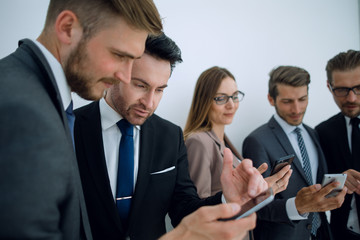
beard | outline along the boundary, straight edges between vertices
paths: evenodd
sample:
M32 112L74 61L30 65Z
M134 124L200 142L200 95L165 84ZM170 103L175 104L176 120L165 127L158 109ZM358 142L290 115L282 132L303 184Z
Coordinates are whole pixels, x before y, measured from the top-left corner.
M81 97L88 100L94 100L90 90L90 86L87 85L90 81L89 79L81 70L85 60L87 59L86 48L86 41L81 40L76 48L71 52L69 57L65 64L64 68L64 72L66 77L67 82L71 89L71 91L75 92Z
M97 91L96 84L100 82L104 82L114 84L119 81L113 78L108 78L104 77L97 80L86 72L92 71L89 69L90 63L86 47L86 40L81 40L76 48L71 52L67 61L65 62L64 71L68 84L73 92L75 92L81 97L87 100L97 100L104 97L105 87L102 92ZM85 67L88 66L88 68Z
M341 111L343 114L344 115L350 118L354 118L360 115L360 109L359 111L360 105L360 104L356 103L348 103L348 102L344 104L341 107ZM353 111L351 111L345 108L348 106L354 106L358 107L358 109Z
M287 123L292 126L296 126L302 123L305 113L305 111L297 114L290 114L282 112L278 109L277 105L275 105L275 107L276 111L280 118L281 118ZM294 120L295 119L291 118L295 116L298 116L298 119Z
M134 125L141 125L154 113L154 109L147 109L144 105L139 102L130 104L128 100L123 94L121 90L120 84L115 84L111 89L110 93L106 93L108 94L106 97L111 104L110 104L114 110L118 113L129 122ZM141 116L137 115L135 110L133 109L140 109L148 112L147 116Z

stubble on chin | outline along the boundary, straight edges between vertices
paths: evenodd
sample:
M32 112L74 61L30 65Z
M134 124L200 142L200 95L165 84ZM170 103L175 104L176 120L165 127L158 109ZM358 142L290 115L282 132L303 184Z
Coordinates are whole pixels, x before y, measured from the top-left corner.
M351 104L347 103L342 105L340 111L341 109L342 114L350 118L354 118L359 116L360 114L360 104ZM345 108L349 105L353 105L352 106L356 105L357 107L357 109L353 110L354 111L348 110Z
M104 95L104 91L99 90L97 91L91 84L92 77L87 74L84 67L87 63L88 58L86 52L86 41L81 41L75 49L70 53L69 57L64 65L64 71L67 82L70 87L71 91L77 93L81 97L87 100L98 100Z
M350 118L354 118L359 116L360 114L360 112L355 112L343 111L342 109L342 114Z
M140 126L144 124L147 120L153 113L153 112L148 114L146 117L142 117L138 116L130 110L132 109L130 108L129 108L126 113L127 113L126 118L130 123L134 125L138 125Z
M133 114L130 114L125 117L130 123L134 125L138 125L140 126L144 124L144 122L149 118L147 117L145 118L132 115Z

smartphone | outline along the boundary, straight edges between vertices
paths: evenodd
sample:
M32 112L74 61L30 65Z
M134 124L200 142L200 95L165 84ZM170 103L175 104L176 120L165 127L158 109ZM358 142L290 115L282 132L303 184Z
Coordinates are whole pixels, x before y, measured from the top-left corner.
M246 217L259 210L274 200L274 196L272 188L268 188L267 190L261 193L247 202L241 206L241 209L239 213L234 216L230 218L223 219L219 219L220 221L235 220Z
M335 181L339 182L341 184L333 190L327 195L325 197L327 198L337 196L338 193L343 189L347 176L347 174L324 174L324 176L322 182L322 187L323 187Z
M290 155L282 157L276 161L274 167L272 169L270 176L275 174L281 170L281 169L287 165L291 165L295 157L295 155L293 154Z

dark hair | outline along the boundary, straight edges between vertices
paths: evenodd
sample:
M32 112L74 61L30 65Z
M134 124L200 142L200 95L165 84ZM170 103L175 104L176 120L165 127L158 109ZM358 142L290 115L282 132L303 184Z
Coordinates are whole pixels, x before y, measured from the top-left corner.
M184 138L186 139L192 133L198 131L208 131L212 129L212 124L208 117L214 97L222 82L226 77L229 77L235 81L233 74L225 68L215 66L204 71L199 77L196 84L192 101L189 113L186 124L184 130Z
M173 40L168 37L163 33L159 34L161 35L155 36L151 36L151 35L147 38L145 46L145 53L146 53L156 58L163 60L169 61L171 66L171 72L172 72L176 64L177 63L181 63L182 61L181 55L181 51L180 49Z
M359 66L360 66L360 51L350 50L346 51L348 52L342 52L337 55L328 61L327 65L326 66L327 79L331 86L333 81L332 76L333 71L339 70L340 71L344 71L351 70Z
M88 39L100 30L106 28L106 26L110 25L114 17L122 17L128 24L136 29L144 30L151 34L159 34L162 29L162 24L160 16L153 0L50 0L45 25L44 31L50 30L52 25L54 24L59 14L63 11L68 10L73 12L77 17L83 29L84 39Z
M298 67L292 66L279 66L271 71L269 74L270 77L268 85L269 86L268 93L275 101L278 94L277 84L281 84L296 87L304 86L308 86L310 82L310 74L304 69Z

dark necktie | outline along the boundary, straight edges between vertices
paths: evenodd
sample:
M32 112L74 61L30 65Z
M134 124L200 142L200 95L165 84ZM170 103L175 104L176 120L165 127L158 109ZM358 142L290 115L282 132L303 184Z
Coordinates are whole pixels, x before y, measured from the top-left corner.
M131 201L132 196L133 192L134 156L133 129L133 126L127 120L123 119L116 123L122 134L120 142L119 152L118 173L117 181L116 202L120 217L125 225L127 225L128 216L130 211Z
M67 116L68 123L70 130L73 143L73 147L74 145L74 129L75 115L73 113L73 102L71 101L65 112L66 112L66 116Z
M300 149L303 163L303 167L306 178L309 185L313 185L312 175L311 170L310 161L303 138L301 134L301 129L297 127L294 131L297 135L298 145ZM312 235L316 236L317 230L319 227L321 222L319 214L316 212L314 212L313 215L311 233Z
M306 178L309 185L312 185L313 183L311 169L310 162L306 148L301 132L300 128L297 128L294 130L297 135L298 145L300 149L303 163L303 167Z
M360 119L358 118L352 118L350 122L351 122L352 126L351 142L352 156L354 166L357 171L359 171L360 169L360 131L359 127Z

